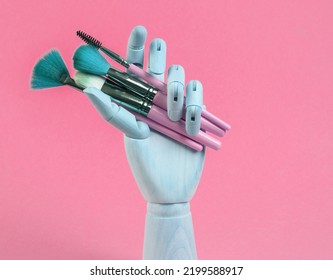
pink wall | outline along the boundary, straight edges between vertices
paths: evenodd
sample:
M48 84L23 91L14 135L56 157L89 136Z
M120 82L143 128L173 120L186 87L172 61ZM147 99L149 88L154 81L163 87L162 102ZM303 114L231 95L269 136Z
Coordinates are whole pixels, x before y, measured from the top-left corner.
M131 29L138 23L147 27L149 41L156 37L163 37L168 45L168 64L177 63L184 65L188 79L200 79L204 86L205 102L209 110L231 124L233 128L223 141L223 149L218 152L209 150L201 183L192 204L198 255L200 259L333 259L333 249L333 38L332 1L137 1L60 1L3 1L0 11L1 35L1 77L2 82L0 112L0 259L141 259L145 210L145 204L136 186L125 157L122 134L103 121L85 97L67 87L34 92L29 89L31 69L39 57L52 48L58 48L73 72L71 58L75 49L82 42L74 35L77 28L92 33L106 45L125 55L127 39Z

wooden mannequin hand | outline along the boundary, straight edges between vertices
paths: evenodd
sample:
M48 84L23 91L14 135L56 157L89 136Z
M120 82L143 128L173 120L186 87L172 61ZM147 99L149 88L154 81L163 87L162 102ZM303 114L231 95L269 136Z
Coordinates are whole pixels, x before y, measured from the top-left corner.
M136 181L143 196L148 203L143 257L147 259L196 259L196 252L192 222L189 203L195 193L198 184L203 170L205 155L205 148L199 152L185 146L149 128L147 124L136 120L134 115L112 102L108 96L93 88L87 88L85 92L96 108L107 121L124 132L125 146L128 161ZM184 88L185 80L183 67L174 65L169 68L168 75L168 81L172 80L171 86L168 82L168 98L171 96L171 103L168 99L168 117L175 122L180 119L183 106ZM166 62L166 47L164 41L160 39L154 39L150 46L148 72L163 81ZM143 68L144 46L146 31L143 26L138 26L133 29L128 42L127 61Z

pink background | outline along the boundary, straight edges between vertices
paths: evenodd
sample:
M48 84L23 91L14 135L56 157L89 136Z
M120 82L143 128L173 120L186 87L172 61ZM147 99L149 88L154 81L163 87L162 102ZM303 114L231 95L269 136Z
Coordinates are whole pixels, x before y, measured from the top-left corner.
M168 65L178 63L184 66L188 79L200 79L204 85L205 101L207 108L232 125L232 131L224 138L222 151L208 151L205 168L199 188L191 204L199 259L333 259L333 30L332 1L169 1L40 1L27 1L2 1L0 12L1 42L0 163L0 259L141 259L146 205L137 188L126 160L121 133L103 121L85 97L68 87L34 92L29 89L31 70L37 59L52 48L59 48L73 75L71 58L75 49L82 42L74 35L77 28L92 33L106 45L124 55L129 34L134 25L142 24L148 29L148 42L157 37L163 38L168 44Z

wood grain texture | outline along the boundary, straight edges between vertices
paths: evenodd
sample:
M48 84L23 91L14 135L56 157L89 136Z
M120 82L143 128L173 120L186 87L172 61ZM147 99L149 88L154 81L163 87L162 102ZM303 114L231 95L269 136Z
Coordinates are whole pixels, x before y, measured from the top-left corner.
M133 139L125 136L125 145L127 157L134 176L141 192L148 203L147 208L143 255L143 259L197 259L195 240L189 202L192 198L195 192L201 176L203 168L205 155L205 149L201 152L197 152L182 145L151 130L151 135L145 139Z
M143 255L143 259L159 259L165 260L188 259L196 259L197 257L192 218L190 211L190 203L170 204L155 204L147 203L147 209Z
M187 202L191 200L195 192L201 176L203 168L205 155L205 150L198 152L186 147L183 145L152 131L151 134L147 139L133 139L125 136L125 145L127 157L133 174L141 192L146 201L154 203L178 203Z

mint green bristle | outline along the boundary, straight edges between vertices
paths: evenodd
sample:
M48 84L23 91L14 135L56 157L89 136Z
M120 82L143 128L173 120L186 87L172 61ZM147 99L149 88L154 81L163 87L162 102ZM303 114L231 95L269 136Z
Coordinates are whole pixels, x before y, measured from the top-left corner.
M110 67L110 65L106 60L99 52L95 47L88 45L83 45L78 48L75 52L73 58L74 64L74 68L80 71L96 75L106 75L106 74Z
M65 85L61 81L61 77L64 75L70 76L68 70L60 54L57 50L51 50L38 61L34 67L31 80L31 89L39 89L56 87Z

